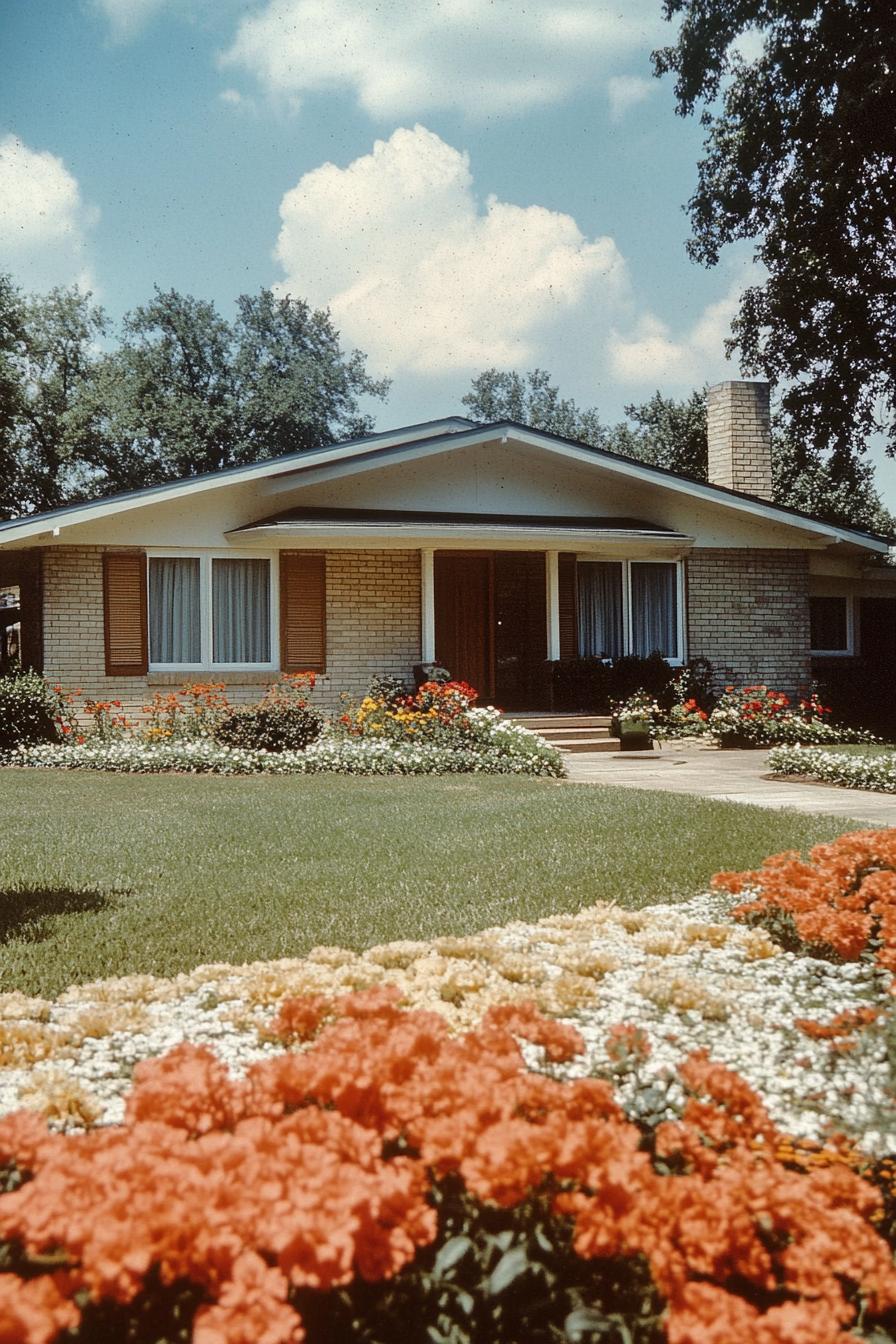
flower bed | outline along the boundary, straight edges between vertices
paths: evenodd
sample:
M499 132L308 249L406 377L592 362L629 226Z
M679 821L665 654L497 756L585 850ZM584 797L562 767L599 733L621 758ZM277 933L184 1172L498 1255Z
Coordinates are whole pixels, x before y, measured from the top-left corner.
M782 743L825 743L874 741L870 734L830 723L830 708L823 705L814 693L793 708L787 695L761 684L741 688L727 687L709 717L710 730L722 746L743 747L762 747Z
M322 727L319 715L309 707L304 691L314 685L311 673L283 677L257 705L232 711L218 684L187 685L179 691L154 697L145 726L132 725L121 712L118 702L86 702L85 711L92 720L91 730L73 730L74 719L62 725L58 741L24 740L0 750L0 765L110 771L124 773L305 774L329 772L362 775L472 773L562 777L565 773L560 753L535 733L502 718L498 710L474 706L476 691L460 683L426 684L413 697L401 695L393 702L368 696L359 708Z
M849 788L896 794L896 752L890 751L877 754L854 755L808 746L794 745L776 747L769 753L768 766L773 774L808 778Z
M680 1069L686 1099L676 1120L637 1125L625 1116L606 1080L556 1078L526 1069L521 1038L551 1066L575 1057L584 1045L575 1029L543 1019L531 1005L498 1005L475 1030L455 1038L436 1014L402 1010L389 990L286 1002L273 1028L297 1047L234 1078L207 1049L187 1045L138 1067L123 1124L78 1135L58 1135L28 1112L0 1121L0 1154L7 1193L0 1195L0 1235L8 1242L0 1282L0 1317L8 1336L31 1344L129 1337L139 1321L142 1339L219 1344L283 1344L330 1339L399 1340L413 1319L418 1338L459 1341L629 1340L639 1344L812 1340L814 1344L846 1344L855 1323L881 1338L896 1319L896 1284L885 1195L889 1175L867 1164L858 1175L842 1146L806 1152L785 1141L757 1095L730 1071L697 1052ZM647 1046L632 1032L616 1032L609 1043L615 1059L644 1057Z
M150 743L128 739L106 742L63 743L21 747L0 756L0 764L47 768L86 769L130 773L186 772L230 775L335 773L367 775L467 773L510 774L561 777L565 772L560 754L541 739L517 725L498 723L486 738L468 747L447 747L425 742L418 744L322 737L303 751L267 751L225 746L210 739L178 740Z
M131 1337L145 1344L323 1344L335 1340L399 1344L413 1320L418 1337L452 1342L623 1344L832 1344L889 1339L896 1325L896 1168L892 1160L892 972L896 967L896 837L867 831L815 848L806 860L780 854L755 872L718 875L716 893L635 913L608 906L460 938L390 944L361 953L321 947L302 960L204 968L167 982L145 975L72 988L54 1002L0 994L0 1111L28 1105L0 1123L0 1338L35 1344L101 1344ZM733 894L750 898L729 914Z

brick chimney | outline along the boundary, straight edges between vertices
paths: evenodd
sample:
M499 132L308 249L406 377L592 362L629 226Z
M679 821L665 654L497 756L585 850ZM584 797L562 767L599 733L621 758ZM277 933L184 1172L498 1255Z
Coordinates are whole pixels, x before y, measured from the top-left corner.
M711 483L768 499L772 498L771 440L769 401L770 390L768 382L726 381L709 388L707 396L708 478Z

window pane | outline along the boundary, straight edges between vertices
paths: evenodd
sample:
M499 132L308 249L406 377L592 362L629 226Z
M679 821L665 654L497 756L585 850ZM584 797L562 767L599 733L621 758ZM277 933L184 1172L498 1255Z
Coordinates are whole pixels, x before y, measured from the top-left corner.
M632 653L645 658L656 651L666 658L678 658L677 570L675 564L638 562L631 565L632 637Z
M200 589L200 564L198 558L151 558L149 562L149 622L150 662L158 664L198 664L201 660Z
M827 651L846 651L848 647L847 601L845 596L812 596L810 600L810 646L812 650Z
M622 567L620 563L608 562L579 562L577 566L578 626L578 641L579 655L583 657L620 657L623 652L622 596Z
M270 662L270 602L269 561L260 559L213 559L212 567L213 662L218 663L251 664Z

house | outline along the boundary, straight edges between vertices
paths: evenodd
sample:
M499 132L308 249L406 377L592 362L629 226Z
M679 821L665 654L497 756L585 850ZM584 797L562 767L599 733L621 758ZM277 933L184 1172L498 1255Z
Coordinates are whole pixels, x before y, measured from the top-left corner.
M825 523L772 502L768 385L724 382L709 391L710 485L514 423L479 424L458 417L435 421L0 524L0 585L19 590L21 657L54 681L138 710L157 689L199 680L223 681L233 701L255 698L280 670L315 670L318 700L334 708L342 691L359 696L374 673L410 677L415 664L437 661L479 688L483 699L514 710L550 707L546 663L583 656L661 653L673 665L702 654L725 682L765 681L793 693L809 685L811 657L851 658L861 650L892 651L896 619L896 570L887 569L887 540Z

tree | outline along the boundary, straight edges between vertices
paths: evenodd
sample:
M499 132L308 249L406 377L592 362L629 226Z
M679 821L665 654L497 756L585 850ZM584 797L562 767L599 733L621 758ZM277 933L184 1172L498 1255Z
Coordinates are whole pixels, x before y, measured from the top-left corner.
M609 433L607 445L617 452L700 480L707 479L707 420L705 391L695 391L687 398L679 401L663 396L658 390L649 400L640 405L626 405L625 414L634 425L619 424Z
M514 371L506 372L491 368L475 377L470 390L461 401L475 419L483 422L512 421L595 446L606 447L607 432L595 408L581 410L572 399L561 399L558 387L551 384L549 372L536 369L524 375Z
M6 276L0 284L0 445L5 477L0 503L8 514L53 509L88 488L90 447L97 430L94 418L84 413L84 395L94 379L98 361L98 343L108 330L104 311L92 303L91 295L76 288L54 288L49 294L23 297Z
M689 254L703 265L714 266L725 244L755 239L755 256L767 277L746 289L728 346L740 351L742 368L779 386L789 434L817 456L829 449L831 470L839 482L850 460L860 455L872 430L888 432L888 453L896 454L896 61L896 31L891 0L663 0L666 19L682 18L676 43L653 53L655 73L674 75L678 114L691 115L699 104L707 133L695 191L688 206L692 228ZM737 50L743 35L761 39L761 52L750 60Z
M158 288L152 301L125 316L121 344L102 364L94 394L106 411L106 438L95 464L103 472L106 490L120 490L253 462L285 453L312 448L371 431L373 419L359 410L359 396L385 397L389 384L369 378L362 353L344 354L328 314L289 297L278 299L269 290L237 299L237 319L229 323L210 302Z
M269 289L237 299L237 316L228 322L211 303L172 291L156 291L151 301L126 315L117 334L87 293L58 289L45 296L23 296L8 277L0 275L0 517L47 510L73 501L157 483L323 445L372 430L373 419L361 410L360 397L385 398L389 383L369 378L361 352L344 353L328 314L290 297L276 299Z

